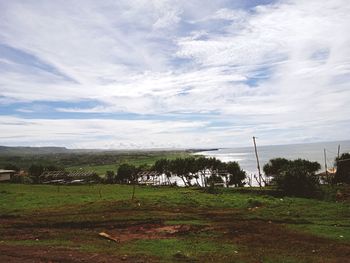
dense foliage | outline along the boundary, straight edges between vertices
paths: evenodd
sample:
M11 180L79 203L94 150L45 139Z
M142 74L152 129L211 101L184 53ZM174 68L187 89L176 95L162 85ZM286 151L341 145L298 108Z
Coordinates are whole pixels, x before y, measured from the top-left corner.
M90 152L64 153L30 154L0 154L0 168L13 167L23 170L28 170L31 165L38 164L45 166L54 165L60 167L70 167L75 166L81 167L88 166L114 164L116 165L131 161L135 162L148 159L151 160L163 158L165 156L172 156L189 154L185 151L110 151L92 151Z
M149 175L147 176L169 184L170 182L170 178L180 178L184 186L202 186L215 185L219 184L227 187L232 186L238 187L243 186L246 175L245 171L242 170L237 162L233 162L225 163L215 158L196 157L188 157L186 158L177 158L172 160L164 158L156 161L153 166L141 165L143 166L137 166L127 163L121 164L118 169L116 174L112 171L107 171L105 182L108 183L134 183L140 180L140 174L145 173Z
M288 195L301 196L310 196L314 195L318 187L319 183L319 179L316 175L316 173L321 167L319 163L301 159L293 160L289 160L282 158L278 158L274 159L271 159L263 168L266 175L272 178L271 182L275 184Z
M343 153L340 157L339 159L336 159L337 171L334 179L335 183L345 183L350 184L350 153Z
M237 162L233 162L225 163L215 158L210 158L200 157L196 158L192 157L186 158L178 158L174 160L159 159L151 169L158 172L158 173L167 175L167 177L174 176L180 178L185 186L191 186L194 184L198 186L206 186L209 184L223 184L227 186L243 186L246 175L245 171L242 170Z
M138 169L133 165L125 163L119 166L115 179L116 183L132 183L136 182Z

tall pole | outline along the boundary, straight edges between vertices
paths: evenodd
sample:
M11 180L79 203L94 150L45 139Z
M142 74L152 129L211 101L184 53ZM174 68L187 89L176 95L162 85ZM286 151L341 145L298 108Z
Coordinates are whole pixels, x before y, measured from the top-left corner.
M340 157L340 143L338 146L338 151L337 156L339 160Z
M324 147L324 154L325 168L325 175L327 176L328 175L327 168L327 163L326 154L326 150Z
M256 140L255 142L256 137L253 136L253 140L255 151L256 158L257 162L257 165L259 177L259 181L258 181L260 188L262 187L261 183L262 179L262 175L261 174L259 161L257 149L256 144Z

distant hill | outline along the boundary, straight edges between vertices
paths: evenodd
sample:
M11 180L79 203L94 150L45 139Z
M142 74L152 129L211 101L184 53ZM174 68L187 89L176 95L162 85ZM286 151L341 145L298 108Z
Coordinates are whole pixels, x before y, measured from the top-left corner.
M134 153L171 152L186 152L191 153L205 151L214 151L219 149L211 149L213 148L207 149L203 148L199 149L165 149L167 148L160 149L154 148L156 149L70 149L63 147L54 147L56 146L49 147L31 147L17 146L13 147L5 146L0 146L0 155L4 156L5 155L16 155L14 156L23 155L36 155L59 154L84 154L88 153L99 154L109 154Z
M18 155L37 154L50 154L65 153L69 153L73 151L64 147L21 147L23 146L16 147L0 146L0 155Z

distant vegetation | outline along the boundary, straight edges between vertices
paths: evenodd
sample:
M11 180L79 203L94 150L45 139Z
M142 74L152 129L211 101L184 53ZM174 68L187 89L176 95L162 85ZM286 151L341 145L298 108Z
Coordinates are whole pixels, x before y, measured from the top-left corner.
M136 165L148 164L151 165L157 160L163 158L173 159L179 157L189 156L192 151L110 151L72 151L58 153L56 150L51 153L46 153L46 148L42 151L37 148L34 148L35 154L30 154L27 150L22 153L9 147L11 150L2 151L0 147L0 168L20 170L28 170L31 165L40 165L44 167L54 166L64 168L68 170L87 170L95 172L103 176L106 172L112 168L115 169L122 163L130 163Z
M57 147L46 147L42 148L20 147L16 148L6 147L0 147L0 168L18 171L25 171L29 176L14 176L12 181L18 183L40 183L40 175L44 172L54 171L79 172L87 172L101 176L93 182L112 184L138 184L145 180L152 181L159 185L163 184L170 185L180 181L183 186L193 186L211 188L219 186L230 187L243 187L247 182L246 173L237 162L223 162L215 158L206 158L202 156L192 156L193 151L78 151ZM301 159L291 160L283 158L274 158L264 165L263 170L267 178L267 186L290 196L311 197L320 194L320 179L317 174L321 167L319 163ZM338 184L343 183L350 184L350 153L345 153L336 160L337 172L334 176L329 175L330 180L322 183Z

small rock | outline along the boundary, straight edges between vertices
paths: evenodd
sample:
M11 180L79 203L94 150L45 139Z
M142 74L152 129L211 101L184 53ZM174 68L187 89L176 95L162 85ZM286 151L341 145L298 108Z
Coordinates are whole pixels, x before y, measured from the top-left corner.
M180 251L177 251L173 256L175 258L184 260L189 258Z

